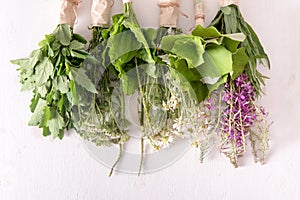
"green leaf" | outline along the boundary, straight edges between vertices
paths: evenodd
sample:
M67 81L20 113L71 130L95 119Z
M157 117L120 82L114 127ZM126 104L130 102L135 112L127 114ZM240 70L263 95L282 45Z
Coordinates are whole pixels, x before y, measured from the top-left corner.
M246 53L244 48L239 48L236 53L235 52L232 56L233 62L233 72L232 76L231 76L233 80L239 76L241 75L249 61L249 58Z
M68 100L72 103L70 104L76 105L74 104L78 104L79 101L77 93L76 85L74 80L71 80L70 83L70 91L72 92L68 92L67 95Z
M90 78L86 75L86 71L82 68L79 68L71 67L71 70L70 79L75 81L77 84L81 86L88 91L93 93L97 93L97 91L94 84L91 82Z
M162 49L178 56L179 59L184 59L187 61L189 69L190 68L194 68L201 65L204 61L203 59L204 47L202 44L201 40L199 37L195 37L187 35L169 35L171 36L167 36L162 39Z
M56 110L52 110L51 115L52 115L51 119L47 121L47 126L49 129L51 133L51 134L53 137L54 138L58 137L59 133L60 135L61 130L63 130L65 126L65 123L63 118Z
M130 31L126 31L119 34L113 36L108 39L108 41L107 45L109 49L108 53L112 64L116 66L118 71L120 72L123 70L118 68L128 62L134 57L135 57L137 53L136 52L143 46L136 39L134 34Z
M86 45L85 44L80 42L76 40L73 40L70 44L70 49L73 50L80 50L84 49Z
M41 97L45 97L46 96L48 91L46 86L44 85L42 86L36 87L36 91L39 95L40 94Z
M54 68L52 63L49 58L44 58L44 60L37 65L36 68L35 77L35 81L38 86L40 86L46 83L48 79L52 74L53 72L53 68Z
M29 68L34 68L34 67L38 62L43 60L44 56L43 58L43 54L41 50L39 49L32 51L32 54L31 52L28 64Z
M62 45L67 46L70 44L72 38L72 34L71 30L70 25L66 24L62 24L58 25L56 29L53 34L54 34L55 37Z
M201 37L204 39L207 39L218 38L222 36L221 34L215 27L211 26L212 27L205 28L200 25L199 25L192 31L192 35L196 36Z
M51 110L49 106L45 106L44 110L43 111L43 115L40 123L40 127L46 127L48 122L52 117Z
M217 77L221 77L226 74L230 73L232 70L232 53L222 46L218 46L214 45L206 49L206 50L203 56L205 61L201 66L197 68L202 77L209 77L213 78Z
M132 95L138 87L137 78L137 77L132 74L131 75L127 74L121 74L120 77L122 84L122 88L125 94L128 95Z
M40 96L38 95L33 95L35 96L31 99L30 110L32 113L33 113L35 109L40 98Z
M63 94L67 93L69 90L69 81L67 77L63 75L59 76L56 76L53 81L53 86Z
M43 128L43 132L42 133L44 137L46 137L50 135L51 135L51 133L49 129L49 128L44 126Z
M186 62L186 60L180 59L181 60L177 60L175 64L176 70L176 72L181 74L181 75L186 79L182 81L199 81L202 77L197 69L193 68L188 68L188 66Z
M81 43L86 44L87 42L85 38L78 34L73 34L73 39L79 41Z
M43 117L43 113L44 109L47 104L48 103L44 100L40 98L39 98L38 102L36 106L29 122L29 126L35 126L39 125L39 124L41 121Z

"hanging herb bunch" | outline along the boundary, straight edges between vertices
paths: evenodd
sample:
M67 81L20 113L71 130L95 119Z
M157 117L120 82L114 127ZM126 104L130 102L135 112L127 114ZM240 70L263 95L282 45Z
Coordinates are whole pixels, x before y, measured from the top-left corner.
M83 67L90 73L87 74L96 86L97 92L96 94L90 94L90 93L82 95L86 97L85 102L89 102L89 106L82 106L78 108L78 119L77 117L78 125L77 132L84 138L101 146L103 145L108 146L114 144L121 144L127 141L129 138L126 133L127 124L120 126L116 122L115 118L123 112L124 114L124 110L112 110L112 102L120 104L124 103L121 91L119 91L119 95L114 95L114 99L111 98L113 89L118 87L117 85L119 80L115 69L111 67L109 68L104 65L102 55L106 45L107 34L109 29L108 25L110 16L110 9L113 3L109 0L93 0L91 13L93 37L90 42L89 51L97 60L97 62L85 62Z
M256 98L263 94L262 87L265 83L263 79L267 78L261 74L256 68L261 64L270 69L270 61L261 44L257 35L252 28L244 19L238 7L238 0L222 0L221 5L222 7L210 25L216 27L221 33L230 34L239 32L243 33L246 37L244 41L238 46L246 50L245 52L249 59L248 63L244 66L237 65L235 68L239 73L229 77L222 94L222 100L224 105L223 116L222 115L220 134L223 140L222 144L222 152L229 157L232 163L236 168L238 165L238 157L242 156L246 149L247 138L249 138L251 142L252 148L256 161L264 162L265 153L268 148L268 137L269 127L271 124L268 120L268 114L261 107L256 105Z
M56 29L39 43L40 48L32 52L30 57L11 61L19 66L22 91L33 90L33 96L30 107L32 115L29 125L37 126L43 129L43 135L63 138L65 130L75 128L81 137L100 146L109 146L118 145L120 149L119 155L111 170L110 176L122 156L123 144L129 140L130 123L126 115L126 98L136 94L138 102L137 107L141 132L141 157L138 172L141 174L144 156L144 147L147 142L155 150L164 149L176 140L182 138L192 138L192 145L200 149L200 160L203 161L208 152L218 145L234 166L238 167L238 158L245 154L247 142L251 143L255 160L263 163L268 145L268 136L269 128L268 113L256 103L258 97L263 94L262 88L265 77L258 71L257 66L263 64L270 69L270 62L256 34L249 24L245 22L234 0L221 1L222 7L208 28L204 28L205 18L203 0L194 0L196 26L191 34L185 34L176 26L179 14L187 16L179 10L179 0L160 0L160 28L156 29L151 28L145 29L141 28L136 17L131 0L123 0L123 13L112 16L111 26L109 23L112 0L93 0L91 15L93 36L86 52L86 39L72 31L77 14L78 0L62 0L60 22Z
M55 137L63 138L65 130L68 130L74 127L72 110L73 106L77 105L80 97L77 94L78 87L91 93L96 93L95 87L81 67L83 61L90 55L85 51L86 41L83 37L77 34L73 33L73 27L76 16L77 1L62 1L60 23L52 34L46 35L44 40L39 43L40 48L32 52L29 58L14 60L11 62L20 66L20 81L22 85L22 91L33 90L33 96L30 107L32 114L29 125L33 126L37 126L43 129L43 136L51 135Z

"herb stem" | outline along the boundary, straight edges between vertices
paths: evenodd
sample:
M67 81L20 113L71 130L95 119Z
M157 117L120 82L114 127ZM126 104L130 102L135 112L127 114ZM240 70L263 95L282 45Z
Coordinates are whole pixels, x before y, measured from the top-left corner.
M121 158L122 154L122 144L119 144L119 152L117 160L115 162L111 168L111 170L109 174L109 177L111 177L113 173L114 169L119 162Z

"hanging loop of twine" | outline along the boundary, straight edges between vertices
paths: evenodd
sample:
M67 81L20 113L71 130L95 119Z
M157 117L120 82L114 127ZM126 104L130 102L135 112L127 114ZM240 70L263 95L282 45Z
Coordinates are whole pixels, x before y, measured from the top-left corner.
M196 26L200 24L201 26L205 26L205 19L204 4L203 2L198 2L200 3L196 3L195 6L195 24Z
M178 13L183 16L187 18L189 18L189 16L178 8L180 7L179 3L175 2L160 2L159 4L158 2L158 7L163 8L173 7L175 9L176 13Z
M61 6L60 19L60 24L69 24L72 28L76 22L77 24L77 16L78 18L77 8L80 2L81 4L82 0L62 0Z
M98 26L103 27L107 27L109 23L110 17L110 13L111 9L114 4L114 1L112 0L93 0L93 2L91 10L91 27Z
M239 5L239 0L220 0L220 4L222 8L223 7L227 6L231 4Z

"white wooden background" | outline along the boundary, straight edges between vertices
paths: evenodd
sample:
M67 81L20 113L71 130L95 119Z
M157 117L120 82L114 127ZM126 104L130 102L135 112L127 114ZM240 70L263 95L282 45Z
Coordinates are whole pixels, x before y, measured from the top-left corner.
M8 60L26 56L37 46L37 42L42 39L44 34L52 32L58 22L59 6L59 0L12 0L1 2L0 11L0 34L1 38L0 57L1 68L0 91L0 200L70 200L129 199L182 199L231 199L270 199L274 200L289 199L300 199L300 138L299 134L300 118L300 65L299 61L300 53L300 0L241 0L241 9L245 17L255 29L260 36L262 42L271 59L272 65L272 70L266 74L272 78L267 83L265 90L267 94L262 101L269 111L274 122L271 131L270 142L271 146L266 165L254 164L250 156L242 161L243 166L237 169L233 168L226 158L218 154L214 154L203 164L198 163L196 151L190 150L183 157L170 167L155 173L139 177L121 173L117 173L111 178L107 177L109 169L101 165L89 155L75 135L71 133L61 141L42 137L40 130L26 126L31 113L28 108L31 93L19 93L20 87L15 67ZM159 0L133 0L141 25L154 27L158 26L158 15L159 11L156 4ZM90 38L88 29L91 0L86 0L80 5L79 14L79 23L76 27L76 31ZM218 7L218 0L206 0L207 22L216 14ZM181 9L189 15L193 16L192 0L181 0L182 4ZM193 26L193 17L187 19L181 17L179 25L187 30ZM121 11L120 0L115 0L114 13Z

